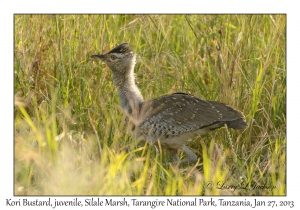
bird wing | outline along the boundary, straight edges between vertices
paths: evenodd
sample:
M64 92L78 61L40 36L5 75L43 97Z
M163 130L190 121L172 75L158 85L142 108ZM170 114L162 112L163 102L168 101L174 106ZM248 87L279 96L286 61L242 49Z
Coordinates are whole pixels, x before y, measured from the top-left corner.
M241 119L243 116L240 112L224 104L217 102L204 100L189 94L181 93L175 93L173 94L167 95L151 100L144 102L140 109L139 115L141 120L139 126L140 132L155 137L159 137L163 136L167 138L171 136L175 136L190 131L195 131L201 129L213 127L213 128L222 127L227 121Z

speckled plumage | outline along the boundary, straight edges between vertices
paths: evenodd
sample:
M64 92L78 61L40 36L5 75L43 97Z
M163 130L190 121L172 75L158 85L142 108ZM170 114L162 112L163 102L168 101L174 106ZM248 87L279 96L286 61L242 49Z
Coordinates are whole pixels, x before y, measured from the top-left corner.
M158 98L144 101L143 97L135 84L134 77L135 53L129 47L128 43L123 43L104 55L91 55L95 58L98 58L106 63L112 71L114 84L118 89L119 97L121 105L123 111L128 117L133 126L134 137L143 139L149 143L155 144L159 140L162 147L169 150L175 159L177 159L177 153L181 148L188 156L187 161L197 161L196 155L184 145L189 140L196 136L226 125L230 128L239 129L245 129L247 124L242 113L235 109L219 102L204 100L192 95L183 93L176 93L162 96Z

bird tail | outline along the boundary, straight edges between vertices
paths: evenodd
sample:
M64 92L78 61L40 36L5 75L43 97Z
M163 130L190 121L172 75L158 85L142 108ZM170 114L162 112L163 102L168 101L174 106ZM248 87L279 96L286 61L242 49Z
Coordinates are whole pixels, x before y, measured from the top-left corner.
M244 118L240 118L241 119L231 120L233 121L228 121L227 120L226 125L230 128L241 130L245 129L248 126L247 123Z

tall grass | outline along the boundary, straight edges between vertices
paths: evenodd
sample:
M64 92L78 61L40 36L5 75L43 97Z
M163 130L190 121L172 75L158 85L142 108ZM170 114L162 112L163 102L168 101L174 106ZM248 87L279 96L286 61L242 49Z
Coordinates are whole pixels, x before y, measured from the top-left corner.
M286 17L282 15L15 15L14 38L14 81L15 99L14 120L15 124L14 151L15 168L14 173L15 195L228 195L286 195L286 189L286 41ZM113 47L125 41L132 45L137 54L136 79L145 99L153 98L176 91L191 93L202 98L221 101L243 111L249 124L248 128L242 132L229 130L225 127L195 139L188 144L200 159L195 165L178 166L163 164L172 160L165 151L134 141L126 132L127 128L125 120L120 110L116 91L111 80L111 71L104 65L89 58L92 53L106 52Z

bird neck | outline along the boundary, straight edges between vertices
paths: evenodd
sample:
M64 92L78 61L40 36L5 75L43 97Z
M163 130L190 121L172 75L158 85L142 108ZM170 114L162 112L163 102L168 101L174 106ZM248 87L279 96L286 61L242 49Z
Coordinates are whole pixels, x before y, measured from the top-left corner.
M133 110L138 110L138 107L142 104L144 100L140 91L136 85L135 83L134 70L134 65L133 65L128 68L127 71L122 71L127 73L124 75L114 74L113 77L114 85L118 88L118 92L119 98L123 112L125 112L131 114Z

